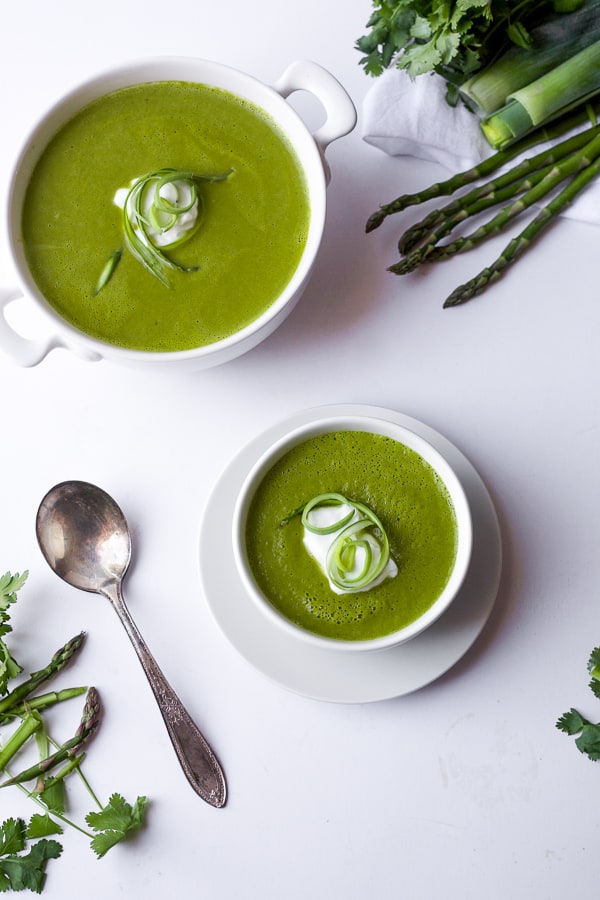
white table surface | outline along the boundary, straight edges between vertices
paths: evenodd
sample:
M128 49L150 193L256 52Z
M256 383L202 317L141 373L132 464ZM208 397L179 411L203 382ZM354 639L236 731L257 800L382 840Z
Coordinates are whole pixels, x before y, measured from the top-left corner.
M572 705L598 719L598 703L587 688L586 658L600 640L599 573L600 494L598 228L564 219L491 290L459 310L442 310L446 293L494 258L507 239L502 237L466 256L402 279L386 274L400 228L394 224L366 237L363 223L380 202L445 174L433 164L388 158L362 141L360 123L352 135L332 145L327 229L311 283L292 315L263 345L235 361L203 373L157 377L57 351L37 367L23 370L1 356L0 570L31 572L13 616L13 651L27 669L39 668L63 641L83 628L89 639L76 665L55 684L94 683L105 701L104 722L88 753L84 771L105 801L113 791L151 797L147 826L137 839L96 862L83 836L65 833L63 859L50 862L44 895L49 899L118 897L295 900L317 898L539 898L553 900L590 889L597 879L600 773L555 726L556 718ZM236 653L210 617L198 574L198 541L203 508L229 460L258 434L299 409L330 403L376 404L413 416L446 435L476 467L496 503L505 559L498 600L476 645L447 674L420 691L385 702L339 705L299 696L265 678ZM4 206L12 161L37 114L76 82L139 55L195 55L233 64L272 84L292 59L311 58L340 78L359 108L369 85L353 45L371 11L368 0L333 4L320 0L158 4L152 0L107 0L103 3L10 1L2 7L0 186ZM124 588L129 608L168 677L209 738L226 770L230 795L225 809L215 811L194 795L180 771L143 673L109 603L66 586L46 567L36 544L33 519L46 489L70 477L93 481L113 493L132 525L136 557ZM1 816L32 814L32 802L14 788L1 793ZM54 716L56 728L71 730L80 714L76 704ZM73 817L92 808L73 781ZM5 239L0 248L2 285L12 279Z

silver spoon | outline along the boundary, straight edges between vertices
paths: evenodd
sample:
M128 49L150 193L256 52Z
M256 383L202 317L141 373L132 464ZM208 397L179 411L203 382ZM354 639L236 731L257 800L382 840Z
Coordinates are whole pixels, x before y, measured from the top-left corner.
M120 618L133 644L153 691L181 766L192 787L208 803L215 807L223 807L226 797L226 786L221 768L212 750L160 670L129 613L122 597L121 583L130 563L131 543L127 522L121 510L112 498L100 488L83 481L67 481L53 487L41 501L36 520L36 534L42 552L50 567L67 583L77 588L102 595L109 599Z

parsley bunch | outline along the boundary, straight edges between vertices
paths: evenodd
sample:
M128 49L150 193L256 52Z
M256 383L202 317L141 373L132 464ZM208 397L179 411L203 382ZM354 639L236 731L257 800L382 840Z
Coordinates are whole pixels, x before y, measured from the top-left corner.
M18 591L22 586L27 578L28 572L13 575L7 571L0 579L0 694L5 694L9 680L17 676L23 670L12 656L3 638L12 631L12 627L9 623L10 616L8 607L16 602Z
M39 687L55 676L79 653L84 641L84 633L75 636L56 652L48 664L14 685L13 681L23 670L12 656L3 638L11 632L9 606L16 602L17 594L28 576L26 571L23 575L7 573L0 577L0 729L11 728L9 737L0 741L0 774L5 776L0 788L17 785L42 808L42 814L33 815L28 825L23 819L8 818L0 826L0 892L28 890L40 893L44 885L46 863L61 856L62 844L48 837L63 834L63 825L70 826L87 836L97 857L101 858L116 844L124 840L142 827L147 801L147 797L138 797L132 806L119 793L113 793L105 806L99 801L81 770L85 746L99 727L101 715L100 697L94 687L75 687L39 693ZM86 697L80 723L73 737L58 744L48 733L43 715L44 709L74 698L84 693ZM98 808L84 817L88 830L68 818L65 779L76 772ZM34 737L40 759L13 776L7 768Z
M367 33L356 41L356 49L364 55L360 61L368 75L377 76L392 65L405 69L411 77L430 72L441 74L449 84L449 99L456 97L452 87L461 83L469 76L494 60L512 44L529 47L529 31L544 14L578 4L581 0L476 0L373 0L374 10L366 25Z
M584 717L575 709L571 708L568 712L564 713L556 723L556 727L570 736L576 736L575 743L579 750L593 761L600 759L600 723L594 724ZM600 646L592 651L588 663L588 671L591 677L589 686L596 697L600 698Z

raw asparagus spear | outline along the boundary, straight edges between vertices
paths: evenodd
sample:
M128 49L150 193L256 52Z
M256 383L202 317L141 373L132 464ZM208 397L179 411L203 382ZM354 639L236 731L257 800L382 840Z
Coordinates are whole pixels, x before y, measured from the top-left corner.
M63 744L52 754L0 784L3 787L28 781L45 774L52 768L66 759L70 759L79 755L84 744L90 739L97 729L100 723L101 707L99 696L95 688L91 687L88 691L81 721L74 736Z
M574 199L600 172L600 157L597 157L592 163L576 175L568 185L554 198L550 201L519 235L510 242L495 262L469 281L455 289L445 301L444 307L452 307L462 304L478 294L491 282L500 277L519 257L562 210L571 203Z
M60 671L78 651L82 645L86 634L82 632L70 640L54 654L49 664L43 669L31 674L29 678L0 700L0 717L12 708L23 701L41 685L47 681Z
M490 220L482 225L473 232L445 245L437 245L437 240L450 230L441 228L432 234L426 244L389 269L396 274L403 274L413 269L423 261L447 258L455 253L470 249L483 240L499 232L516 216L541 201L563 181L590 165L600 153L600 129L592 129L596 136L580 150L568 156L555 165L542 170L542 177L536 177L540 174L535 172L529 182L529 188L523 195L506 206ZM462 220L472 213L472 207L466 207ZM501 190L498 194L498 200L502 195ZM528 188L528 183L524 182L523 186Z
M588 121L600 112L600 100L595 100L562 117L544 128L538 129L509 147L494 154L473 167L418 192L402 195L389 203L383 205L367 220L366 231L370 232L379 227L388 216L398 213L410 206L420 204L441 196L449 196L456 191L497 171L517 156L545 141L557 139L579 125Z
M593 127L562 141L534 156L525 159L515 167L487 182L474 188L469 192L453 200L445 206L434 210L422 220L409 228L399 240L398 248L401 253L409 252L426 237L427 233L449 216L461 210L472 202L486 198L493 199L494 194L509 187L513 187L513 194L528 186L528 180L533 173L553 165L584 146L600 131L600 126Z

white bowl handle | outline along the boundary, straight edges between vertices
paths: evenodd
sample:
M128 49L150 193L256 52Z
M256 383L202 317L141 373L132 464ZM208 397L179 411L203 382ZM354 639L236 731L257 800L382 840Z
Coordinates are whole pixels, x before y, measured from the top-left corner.
M101 355L93 351L73 346L66 342L56 334L51 334L47 337L35 339L25 338L15 331L6 318L5 307L11 302L24 296L21 290L17 288L11 289L0 289L0 349L6 352L15 363L23 367L32 367L38 365L54 348L64 348L89 361L96 361L102 359Z
M330 171L324 155L327 146L335 140L351 132L356 125L357 117L356 109L349 95L336 78L320 65L308 60L299 60L291 64L274 85L275 90L285 98L297 90L305 90L316 96L324 106L327 118L323 125L312 135L319 149L328 182L330 178Z
M5 314L5 308L9 303L23 297L22 291L16 289L0 289L0 348L6 352L18 365L25 367L35 366L43 360L53 348L60 345L52 335L46 339L28 339L18 334L10 325Z

